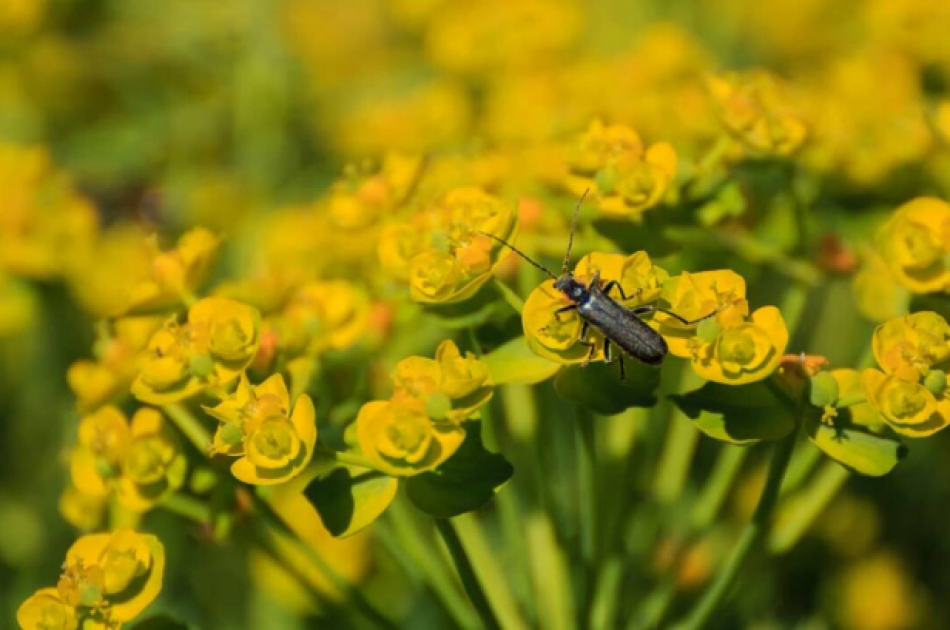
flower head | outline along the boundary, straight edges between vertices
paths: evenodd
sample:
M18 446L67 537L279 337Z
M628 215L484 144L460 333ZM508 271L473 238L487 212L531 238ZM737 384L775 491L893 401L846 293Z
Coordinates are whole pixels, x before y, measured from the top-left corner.
M899 207L885 224L877 232L877 245L883 259L899 282L914 293L931 293L950 289L950 266L947 261L950 250L950 205L940 199L924 197L912 200Z
M284 482L299 475L311 460L316 443L317 433L315 410L311 398L306 395L299 396L291 409L289 394L282 376L277 373L259 385L253 386L242 373L237 390L216 406L204 410L219 421L212 446L213 452L239 458L230 466L234 476L243 482L256 485L271 485Z
M596 119L567 151L566 164L568 171L563 180L564 187L577 196L588 190L592 202L602 213L616 217L639 219L643 212L659 204L670 188L676 173L677 159L674 149L668 143L659 143L646 147L633 129L620 125L607 126Z
M77 540L68 551L61 576L55 588L41 589L22 604L17 614L18 623L25 630L76 630L80 628L100 628L106 630L117 630L122 624L135 618L152 602L161 590L165 563L164 548L156 537L126 529L119 529L112 533L87 535Z

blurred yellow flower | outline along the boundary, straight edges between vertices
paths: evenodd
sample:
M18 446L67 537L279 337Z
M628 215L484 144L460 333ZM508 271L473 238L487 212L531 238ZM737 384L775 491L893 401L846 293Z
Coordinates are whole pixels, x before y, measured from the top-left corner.
M732 73L708 76L707 83L714 109L728 132L754 155L770 155L787 156L795 152L805 140L806 130L804 122L794 115L784 88L774 76L764 71L751 71L744 73Z
M166 423L161 413L152 408L141 408L134 414L130 425L124 414L115 406L108 406L82 419L79 429L79 443L72 453L70 470L73 484L81 493L94 497L103 497L113 492L124 507L136 512L143 512L152 508L162 497L178 489L184 482L187 469L187 460L181 452L177 435Z
M380 262L386 272L394 277L408 279L411 299L423 303L445 303L461 301L475 294L491 277L493 270L508 250L486 233L507 241L516 230L517 214L509 204L477 187L463 187L449 191L428 207L413 215L407 222L391 225L382 232L378 248Z
M555 58L572 44L578 35L581 18L578 4L569 0L502 0L476 1L468 0L463 2L448 3L443 11L437 13L431 21L426 39L427 52L434 63L452 71L475 74L489 74L520 67L533 67Z
M947 290L950 286L950 267L947 263L947 256L950 252L950 205L936 198L922 197L906 203L899 207L885 224L880 227L877 233L877 245L882 257L899 282L915 293L929 293Z
M122 314L163 311L182 303L188 304L194 301L195 292L209 271L220 244L219 238L204 228L194 228L180 237L175 248L164 252L159 250L156 238L149 241L153 254L149 276L141 280L133 285L122 308L114 314Z
M915 581L899 558L890 551L878 551L872 555L865 557L848 567L839 578L839 595L834 599L841 604L835 608L839 621L846 630L906 630L917 627L921 620L922 602Z
M240 458L230 466L233 475L241 481L255 485L272 485L282 483L299 475L311 461L317 438L316 416L312 400L306 395L299 396L291 410L289 393L282 375L276 374L254 387L242 373L237 390L215 407L203 409L219 421L212 447L212 452Z
M561 184L576 197L588 190L592 204L605 214L622 218L639 219L643 212L659 204L672 185L676 173L677 161L675 150L668 143L659 143L646 147L633 129L620 125L606 126L599 120L594 120L587 129L567 150L566 159L567 172Z

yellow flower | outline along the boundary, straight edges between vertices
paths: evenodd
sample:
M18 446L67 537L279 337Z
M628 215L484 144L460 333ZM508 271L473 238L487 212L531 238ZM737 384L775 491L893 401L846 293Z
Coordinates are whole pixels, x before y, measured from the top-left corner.
M106 496L110 491L110 482L121 474L120 465L132 439L126 416L117 407L107 406L90 415L83 418L79 426L78 444L71 456L71 475L74 486L83 494L95 496Z
M398 280L409 281L411 263L414 258L426 251L428 244L427 234L416 226L408 223L391 224L382 230L378 244L378 252L379 263L386 273Z
M689 342L692 366L698 375L708 380L726 384L738 385L762 380L772 374L778 366L788 342L788 331L780 312L774 307L768 306L759 309L752 314L750 321L740 323L720 331L714 339L708 341L699 336Z
M214 452L240 458L230 466L233 475L243 482L256 485L272 485L282 483L299 475L311 460L316 443L317 433L315 410L311 398L306 395L300 395L291 411L290 396L282 376L275 374L259 385L253 387L242 373L237 390L214 408L205 407L205 411L219 420L212 447Z
M915 293L931 293L950 289L950 267L946 261L950 252L950 205L936 198L922 197L903 204L877 232L877 245L883 258L899 282Z
M396 396L390 401L373 401L363 405L356 420L358 441L363 454L380 470L392 476L412 476L435 468L451 456L461 446L466 431L454 422L435 422L427 415L425 406L421 400L410 395Z
M70 274L78 261L84 258L92 247L98 231L97 213L90 203L77 193L65 175L55 169L46 150L37 146L21 146L0 144L0 190L3 194L0 209L0 266L15 275L38 279L47 279Z
M427 243L422 245L399 228L387 232L379 246L383 264L388 260L394 264L394 275L399 276L405 268L404 256L420 249L408 262L408 277L411 299L424 303L446 303L460 301L472 296L490 279L493 269L509 251L498 242L485 234L491 234L503 240L510 239L516 228L517 215L510 205L476 187L452 189L432 207L414 219L415 229L428 232Z
M280 315L271 321L278 335L278 342L282 350L287 350L293 355L301 353L316 355L328 350L343 350L356 344L366 333L370 319L370 305L369 296L361 287L342 280L310 282L298 289Z
M441 367L442 378L441 389L452 399L461 399L465 401L462 406L476 408L486 403L492 394L492 383L487 366L472 353L468 351L463 357L456 344L451 340L445 340L436 348L435 359Z
M223 383L229 382L248 366L256 353L260 342L261 319L258 310L231 299L210 297L199 300L188 311L188 323L191 329L192 343L199 348L207 349L215 364L215 372L219 381Z
M710 318L705 326L714 328L713 333L743 323L749 312L744 278L730 270L716 270L696 273L685 272L664 282L661 299L667 303L670 310L686 320L693 321L715 313L715 317ZM691 358L698 333L696 326L687 326L675 318L659 312L654 319L659 325L659 331L667 341L671 355L685 358Z
M165 422L163 416L155 409L141 408L134 415L130 426L124 414L116 407L108 406L81 420L79 431L79 443L71 456L71 475L74 486L82 493L94 497L103 497L115 489L119 501L130 510L141 512L148 510L166 494L178 489L184 482L188 462L181 452L177 436Z
M919 376L926 376L932 366L945 362L950 356L950 326L942 316L930 311L924 311L895 318L877 327L873 335L872 347L877 361L886 374L900 374L907 379L915 379Z
M62 493L59 500L59 511L61 516L75 528L85 531L96 529L102 521L107 505L107 498L103 496L86 494L78 490L74 485L70 484Z
M870 368L863 371L861 378L868 402L879 412L883 420L896 432L911 437L923 437L931 435L947 426L950 421L950 400L947 400L945 386L937 397L928 387L918 381L915 375L899 374L887 375L875 369Z
M159 251L156 242L152 240L153 257L149 277L141 280L131 288L126 303L117 314L163 311L183 302L192 301L194 293L205 278L220 244L220 239L204 228L195 228L182 235L174 249L163 252Z
M67 371L67 382L77 398L77 405L81 411L96 409L112 399L127 393L137 373L137 357L146 346L152 333L163 324L159 317L127 317L114 321L111 326L105 325L99 327L94 348L95 360L81 360L72 364Z
M555 311L571 304L567 297L554 287L554 280L548 280L535 289L527 298L522 314L523 329L529 347L538 355L561 364L576 364L591 360L598 361L603 359L603 335L591 327L588 341L596 344L592 354L589 346L579 343L583 323L576 311L568 311L555 316ZM601 287L611 281L618 281L628 300L624 302L615 288L609 295L629 308L656 300L660 294L662 284L668 277L667 271L653 265L646 252L636 252L629 256L595 252L582 258L575 266L574 275L577 280L586 284L592 281L595 273L599 272Z
M74 543L67 553L64 571L57 586L60 598L76 607L100 609L108 620L123 623L135 618L152 602L161 590L165 563L164 548L155 536L137 533L128 529L121 529L111 533L84 536Z
M658 143L646 148L637 133L631 128L620 125L606 126L596 119L568 151L566 158L568 173L564 175L564 187L577 197L588 190L592 204L605 214L617 217L628 217L638 220L644 211L659 204L670 188L676 174L677 156L672 146L666 143Z
M368 172L367 168L359 168L349 165L344 171L344 177L333 185L326 203L329 211L338 226L345 229L365 228L396 209L406 198L419 174L422 162L420 157L389 152L383 159L376 172Z
M17 621L22 630L78 630L77 610L60 598L56 588L45 588L38 591L21 604L17 612Z
M254 308L226 298L211 298L200 299L189 309L187 325L180 325L171 320L153 334L146 349L140 357L139 372L132 384L132 394L141 401L158 405L179 401L194 395L208 387L221 387L233 382L252 361L260 345L261 333L261 320L259 312Z
M453 3L435 14L427 33L426 48L429 57L437 65L457 72L477 74L492 74L520 67L533 67L566 49L578 36L581 15L575 3L564 0L484 0L477 2Z
M775 77L763 71L754 71L743 74L733 73L708 77L707 84L714 109L728 132L754 154L789 156L801 146L806 136L806 128L802 121L790 113L787 98Z

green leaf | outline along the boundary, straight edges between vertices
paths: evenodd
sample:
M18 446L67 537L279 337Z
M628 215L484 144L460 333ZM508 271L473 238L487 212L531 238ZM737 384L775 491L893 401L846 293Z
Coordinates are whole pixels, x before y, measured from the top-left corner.
M533 384L546 380L558 372L562 366L539 356L530 350L524 337L517 337L492 351L483 357L483 362L487 364L491 376L495 384L514 383Z
M131 630L188 630L189 626L184 623L166 615L158 615L141 621L132 626Z
M670 395L671 399L687 416L694 420L697 428L713 438L735 444L751 444L764 440L775 440L785 437L795 426L794 416L764 382L735 386L709 382L697 390L681 395Z
M354 474L348 467L339 467L326 474L316 478L305 488L304 494L310 503L314 506L327 530L335 537L344 537L352 535L369 525L381 515L394 499L398 488L398 480L374 471L370 471Z
M600 362L591 364L585 368L580 366L571 366L561 371L555 379L554 386L557 393L566 400L583 406L599 414L608 415L618 414L631 407L652 407L657 403L655 392L661 381L661 370L625 358L626 379L621 382L618 359L611 364Z
M871 476L881 476L891 471L904 456L907 450L903 444L896 440L853 428L844 428L828 426L816 418L810 418L806 424L810 440L827 455L844 466L860 474Z
M482 444L480 422L465 422L466 438L457 452L435 470L408 478L405 483L407 495L417 508L436 518L448 518L479 509L491 499L498 488L510 479L513 473L513 467L504 456L487 451Z

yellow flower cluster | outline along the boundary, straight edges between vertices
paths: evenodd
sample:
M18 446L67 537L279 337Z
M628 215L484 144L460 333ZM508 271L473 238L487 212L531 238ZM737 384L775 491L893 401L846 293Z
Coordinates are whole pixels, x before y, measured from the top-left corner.
M73 451L70 461L71 480L77 491L90 497L104 499L114 493L121 504L132 511L141 512L148 510L169 493L178 489L184 482L188 464L180 448L178 437L158 410L144 407L137 410L130 422L122 411L112 405L103 407L80 421L78 444Z
M243 373L237 389L215 407L205 407L205 411L219 421L211 451L239 459L231 465L231 471L237 479L253 485L270 485L282 483L298 475L311 461L317 437L316 416L312 400L305 394L298 397L292 409L290 405L290 396L283 378L280 374L275 374L259 385L253 387Z
M606 126L598 119L566 149L565 164L567 171L562 180L564 188L578 197L588 190L593 205L607 216L639 220L643 212L658 205L670 190L676 174L677 155L669 143L657 143L646 147L633 129L622 125Z
M783 94L783 89L775 77L763 71L756 71L743 74L737 73L710 76L707 80L707 86L712 99L713 108L729 134L754 156L790 155L802 145L806 135L806 126L802 120L789 112L788 98Z
M950 327L944 318L934 312L924 311L892 319L876 328L873 339L873 351L880 369L868 368L861 375L861 382L869 402L889 427L900 434L912 437L929 436L950 424L950 400L947 395L947 374L950 369Z
M156 537L121 528L112 533L87 535L77 540L68 551L58 583L55 587L41 589L24 602L17 612L17 620L22 630L117 630L140 614L155 598L161 590L165 563L164 548Z
M379 260L384 270L396 278L409 282L411 299L423 303L452 303L471 297L491 278L493 270L507 250L488 234L506 240L511 238L517 227L517 214L509 204L477 187L465 187L450 190L422 211L412 215L408 221L394 223L385 229L379 240Z
M363 453L376 468L392 476L412 476L435 468L455 453L466 436L461 421L474 417L480 407L489 401L493 393L493 384L486 365L471 353L462 354L452 340L445 340L438 346L434 358L410 357L399 362L393 374L394 392L389 400L367 402L360 410L356 423L358 443Z
M171 319L152 335L140 358L139 371L131 387L132 394L140 401L158 405L176 402L193 396L207 388L222 388L235 381L243 370L252 362L260 344L261 320L257 309L226 298L203 298L188 309L188 322L181 324Z
M725 270L683 274L672 277L663 269L653 264L644 251L629 256L595 253L581 259L574 270L574 278L588 284L598 272L602 288L609 282L616 281L628 299L622 300L618 291L611 292L611 297L629 308L658 302L687 321L703 320L697 324L687 325L664 312L657 312L650 323L665 339L672 355L690 360L693 368L700 377L711 381L737 385L761 380L775 371L788 343L788 332L783 318L776 307L762 307L750 315L743 279L732 271ZM523 328L529 346L537 355L562 364L582 364L590 360L603 361L603 335L592 327L586 340L580 339L583 323L576 311L556 312L571 303L566 296L554 288L554 280L548 280L534 290L527 299L522 316Z

